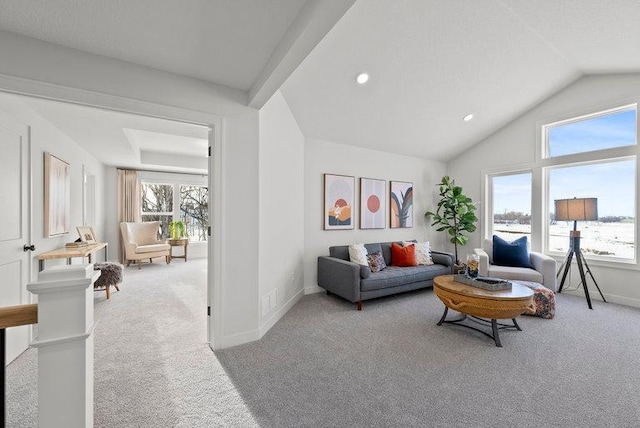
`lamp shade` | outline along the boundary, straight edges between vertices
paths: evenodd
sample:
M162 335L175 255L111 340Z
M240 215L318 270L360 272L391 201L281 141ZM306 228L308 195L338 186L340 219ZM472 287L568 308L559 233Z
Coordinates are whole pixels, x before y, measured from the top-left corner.
M559 221L589 221L598 219L597 206L597 198L574 198L572 199L563 199L555 200L555 219Z

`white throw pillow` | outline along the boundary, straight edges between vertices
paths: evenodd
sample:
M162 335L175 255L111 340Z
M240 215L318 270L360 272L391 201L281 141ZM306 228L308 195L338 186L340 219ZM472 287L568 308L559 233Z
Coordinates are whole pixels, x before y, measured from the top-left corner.
M425 242L421 242L415 243L411 242L403 241L403 246L415 245L415 249L416 261L418 265L430 265L434 264L430 254L430 245L429 241Z
M367 258L367 251L363 243L353 244L349 245L349 251L350 261L362 265L369 266Z

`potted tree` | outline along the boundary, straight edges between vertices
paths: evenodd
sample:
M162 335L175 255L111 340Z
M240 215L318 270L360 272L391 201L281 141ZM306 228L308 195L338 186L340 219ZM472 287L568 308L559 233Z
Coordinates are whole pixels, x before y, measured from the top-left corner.
M439 184L439 193L440 199L435 212L429 211L425 212L425 217L429 220L433 220L431 226L438 226L437 231L446 231L450 237L449 241L454 245L454 250L455 264L460 267L462 264L458 256L458 245L464 246L467 242L469 238L465 233L473 233L476 229L476 223L478 219L475 214L476 206L470 198L463 194L462 187L456 186L454 181L448 176L444 176Z

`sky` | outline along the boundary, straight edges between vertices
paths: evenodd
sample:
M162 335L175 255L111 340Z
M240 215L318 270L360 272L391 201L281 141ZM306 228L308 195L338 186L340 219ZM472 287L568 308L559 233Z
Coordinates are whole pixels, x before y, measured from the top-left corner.
M553 200L577 197L598 197L598 216L634 216L635 208L635 187L636 183L635 160L623 160L604 164L593 164L549 169L549 207L553 210ZM551 157L636 144L636 110L628 110L607 115L553 127L549 131L549 153ZM493 177L494 212L499 213L511 211L531 214L531 173Z

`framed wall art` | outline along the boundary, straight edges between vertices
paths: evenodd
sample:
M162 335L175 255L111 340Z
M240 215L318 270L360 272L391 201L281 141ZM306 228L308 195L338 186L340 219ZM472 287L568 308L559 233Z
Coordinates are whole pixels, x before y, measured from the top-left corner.
M390 190L390 228L409 228L413 227L413 215L412 211L413 207L413 188L412 183L408 182L395 181L391 181Z
M45 151L44 156L44 237L50 237L65 234L69 232L70 203L70 165L61 159Z
M386 201L386 180L364 178L360 178L360 229L384 229L386 225L386 217L385 213Z
M355 177L349 176L330 174L324 174L324 201L323 208L324 230L329 230L354 229L353 211L355 194Z

